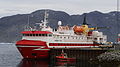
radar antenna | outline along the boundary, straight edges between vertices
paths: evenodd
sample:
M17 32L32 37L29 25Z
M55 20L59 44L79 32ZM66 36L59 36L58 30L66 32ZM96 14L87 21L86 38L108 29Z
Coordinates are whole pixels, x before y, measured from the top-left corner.
M60 21L58 21L58 25L61 26L62 24L62 22Z

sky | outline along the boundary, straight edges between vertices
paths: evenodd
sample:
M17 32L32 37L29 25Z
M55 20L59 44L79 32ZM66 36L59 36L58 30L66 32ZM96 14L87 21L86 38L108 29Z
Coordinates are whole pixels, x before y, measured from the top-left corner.
M33 12L37 10L46 9L50 9L58 11L64 11L71 15L75 14L79 14L86 13L94 11L100 11L104 13L110 12L112 11L116 11L117 7L117 0L0 0L0 17L9 16L19 14L27 14Z

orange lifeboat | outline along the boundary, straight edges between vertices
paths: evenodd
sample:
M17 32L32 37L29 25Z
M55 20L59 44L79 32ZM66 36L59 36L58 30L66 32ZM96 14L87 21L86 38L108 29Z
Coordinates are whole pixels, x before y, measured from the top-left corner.
M95 30L97 28L89 28L88 25L84 25L78 26L75 25L73 28L75 34L79 35L83 34L88 35L88 32L92 31L90 30ZM90 34L90 33L89 32L89 34Z
M75 34L82 34L84 30L82 26L74 26L73 29Z

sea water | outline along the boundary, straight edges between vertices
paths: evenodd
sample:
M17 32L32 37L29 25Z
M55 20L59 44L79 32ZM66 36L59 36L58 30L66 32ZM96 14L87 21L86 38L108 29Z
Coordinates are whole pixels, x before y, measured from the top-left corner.
M92 63L88 61L83 61L69 62L57 62L53 60L41 60L37 59L35 60L27 59L23 59L16 47L14 43L0 43L0 67L120 67L120 64L113 64L109 63L111 64L107 63L108 64L104 63L106 64Z

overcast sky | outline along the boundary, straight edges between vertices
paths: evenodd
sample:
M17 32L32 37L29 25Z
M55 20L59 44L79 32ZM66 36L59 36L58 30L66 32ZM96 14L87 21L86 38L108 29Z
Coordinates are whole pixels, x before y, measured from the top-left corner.
M81 14L85 12L98 11L102 11L100 12L106 13L112 11L116 11L117 5L117 0L0 0L0 17L13 15L18 14L23 14L30 13L37 10L44 9L52 9L58 11L64 11L70 14Z

